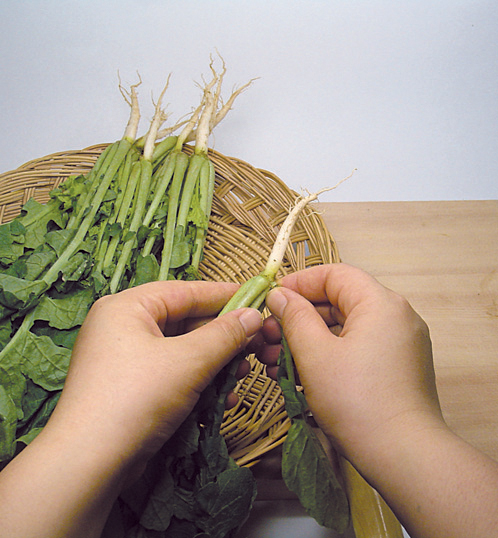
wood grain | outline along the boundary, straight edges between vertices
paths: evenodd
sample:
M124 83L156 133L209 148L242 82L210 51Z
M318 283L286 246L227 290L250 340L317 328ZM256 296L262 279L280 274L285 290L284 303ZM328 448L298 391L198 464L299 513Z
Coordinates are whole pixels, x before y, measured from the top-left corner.
M316 204L325 222L337 242L342 261L361 267L377 277L382 283L405 296L429 325L433 345L434 359L440 397L445 418L452 429L470 443L498 460L498 200L485 201L336 203Z

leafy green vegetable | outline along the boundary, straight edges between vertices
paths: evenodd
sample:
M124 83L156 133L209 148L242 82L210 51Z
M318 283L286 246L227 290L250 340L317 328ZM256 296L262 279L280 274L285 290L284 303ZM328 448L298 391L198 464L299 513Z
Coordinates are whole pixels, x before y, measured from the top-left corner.
M278 381L284 394L286 410L291 420L291 426L283 445L282 460L282 476L288 488L296 494L305 510L321 525L335 530L340 533L344 533L349 525L350 516L347 496L336 476L332 465L319 439L307 421L306 416L308 407L303 393L297 391L293 372L294 364L286 339L282 338L283 347L279 361Z

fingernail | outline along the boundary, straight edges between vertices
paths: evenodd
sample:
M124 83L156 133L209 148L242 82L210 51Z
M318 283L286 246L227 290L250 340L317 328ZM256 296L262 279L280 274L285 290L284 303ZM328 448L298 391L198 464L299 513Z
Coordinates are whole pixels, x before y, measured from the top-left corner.
M273 315L279 319L281 319L283 315L285 307L288 301L284 294L277 288L269 293L266 300L267 305Z
M248 337L253 336L261 328L262 324L262 316L259 310L253 308L249 308L244 310L240 316L239 320L245 332Z

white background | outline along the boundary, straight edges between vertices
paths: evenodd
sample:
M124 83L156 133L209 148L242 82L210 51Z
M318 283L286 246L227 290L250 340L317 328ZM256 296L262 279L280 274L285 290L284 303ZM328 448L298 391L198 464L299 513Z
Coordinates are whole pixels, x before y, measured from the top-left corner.
M129 112L118 91L118 70L124 84L136 83L138 70L143 81L140 91L144 120L141 126L144 133L152 112L151 95L158 95L169 73L173 73L166 99L173 121L189 111L200 96L194 82L208 75L209 56L218 50L227 62L226 90L259 76L252 88L240 97L229 117L219 126L210 142L217 150L278 174L291 188L315 190L333 184L356 168L354 176L337 190L323 195L321 201L497 199L498 195L497 167L498 163L498 5L496 1L430 0L307 1L283 0L224 1L220 0L44 1L2 0L0 7L0 172L10 170L29 160L66 149L76 149L121 138ZM319 538L325 535L310 524L306 532L293 521L278 526L271 517L271 536ZM256 523L258 538L267 536Z
M315 189L334 184L357 167L357 173L338 190L323 195L320 201L498 199L497 165L498 161L498 5L496 1L430 0L301 1L289 0L238 0L42 1L2 0L0 8L0 120L0 171L6 171L36 157L120 138L129 113L118 91L118 69L124 83L135 83L137 70L144 81L140 89L144 120L141 127L144 133L151 114L151 94L158 96L169 73L173 74L166 99L172 122L190 110L200 95L193 82L208 74L209 55L218 50L227 62L226 92L254 77L259 77L250 90L240 97L229 117L219 126L210 142L217 150L278 174L292 189Z

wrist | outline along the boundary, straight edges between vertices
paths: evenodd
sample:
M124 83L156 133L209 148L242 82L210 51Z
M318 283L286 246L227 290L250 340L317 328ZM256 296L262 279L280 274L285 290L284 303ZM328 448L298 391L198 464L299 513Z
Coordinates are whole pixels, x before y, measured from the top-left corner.
M76 413L74 409L58 406L47 424L35 441L43 441L43 445L48 451L56 450L60 453L60 457L65 459L69 462L74 459L77 463L72 467L75 473L85 474L89 480L91 476L99 477L98 483L109 492L119 492L132 481L137 478L137 469L143 470L147 460L146 449L137 437L136 433L131 431L126 424L120 424L118 420L108 421L106 416L95 415L89 406L87 413Z
M5 536L46 537L72 536L89 538L99 536L115 501L127 481L133 466L132 462L118 452L110 450L108 443L102 443L83 429L68 423L50 421L44 429L1 473L0 488L0 518Z
M442 418L430 415L419 416L415 415L395 419L374 429L369 435L362 434L357 437L358 441L354 440L348 444L344 451L346 457L369 482L381 486L383 482L391 483L396 479L396 475L411 472L410 465L412 461L414 466L413 473L418 467L418 460L433 449L437 440L445 440L450 436L454 436Z
M370 457L362 456L354 464L367 481L379 492L411 536L422 536L483 537L492 535L498 524L496 505L498 501L498 465L490 458L470 445L449 429L443 421L427 420L405 430L401 430L385 440L384 444L373 447Z

